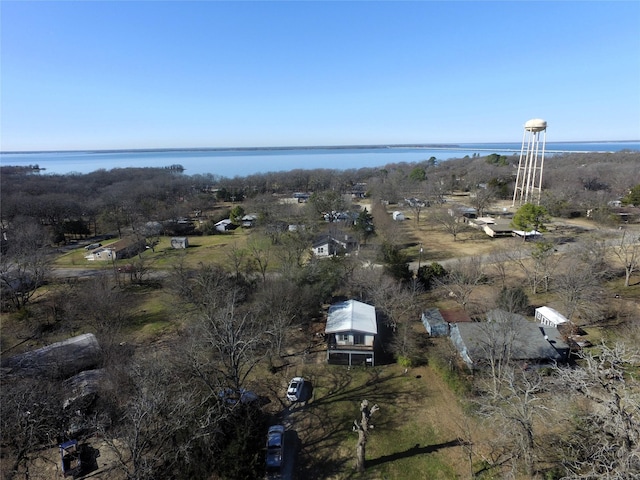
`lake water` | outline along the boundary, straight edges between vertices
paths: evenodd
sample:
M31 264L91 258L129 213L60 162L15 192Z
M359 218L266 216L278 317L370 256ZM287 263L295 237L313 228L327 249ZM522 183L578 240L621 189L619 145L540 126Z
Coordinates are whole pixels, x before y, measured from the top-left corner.
M468 156L496 153L504 155L520 155L521 143L510 143L474 144L464 143L453 146L389 147L371 148L349 147L341 148L223 149L151 150L77 152L32 152L24 153L6 152L0 153L0 166L12 165L19 166L37 165L44 170L40 174L53 174L88 173L102 169L137 167L165 167L177 164L184 166L186 175L211 174L225 177L244 176L258 173L323 168L337 170L356 169L366 167L380 167L392 163L424 161L434 157L439 161ZM570 152L615 152L623 150L640 151L640 141L620 142L546 143L546 155Z

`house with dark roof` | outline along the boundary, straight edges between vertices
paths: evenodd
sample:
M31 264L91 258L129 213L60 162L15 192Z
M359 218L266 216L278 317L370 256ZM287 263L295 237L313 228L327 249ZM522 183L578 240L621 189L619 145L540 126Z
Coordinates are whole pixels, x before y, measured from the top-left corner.
M552 329L528 320L523 316L498 310L493 310L487 314L487 320L483 322L462 323L450 324L450 337L453 344L458 351L462 359L470 369L480 368L497 355L503 357L506 351L510 361L518 362L524 365L542 365L565 361L568 354L568 347L559 336L550 335Z
M375 357L374 353L375 341L378 332L376 312L375 307L355 300L350 300L334 304L329 308L325 332L328 344L327 359L329 363L337 363L349 365L375 365Z
M313 243L312 248L314 255L318 257L325 257L343 254L347 254L357 249L358 245L356 238L343 232L335 231L318 236Z
M258 215L256 214L247 214L242 217L241 222L243 228L250 228L254 227L258 219Z

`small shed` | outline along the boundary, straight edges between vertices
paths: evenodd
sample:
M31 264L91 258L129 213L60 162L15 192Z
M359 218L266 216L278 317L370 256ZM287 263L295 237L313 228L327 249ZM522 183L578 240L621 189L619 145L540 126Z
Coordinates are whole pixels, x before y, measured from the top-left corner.
M542 306L535 309L535 318L540 324L557 328L560 325L567 323L568 319L554 309L546 306Z
M189 247L188 237L174 237L172 238L171 239L171 247L174 249L185 249Z
M448 336L449 334L449 324L443 317L439 309L437 308L431 308L422 312L421 320L428 334L435 337Z
M392 216L393 220L398 221L403 221L405 220L405 216L403 212L399 211L394 211L392 214Z

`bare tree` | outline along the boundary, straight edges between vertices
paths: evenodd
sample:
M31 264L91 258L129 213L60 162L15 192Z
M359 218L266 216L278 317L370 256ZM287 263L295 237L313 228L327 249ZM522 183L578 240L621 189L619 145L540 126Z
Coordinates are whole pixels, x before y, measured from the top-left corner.
M513 349L517 334L516 328L514 324L515 318L513 314L497 310L493 311L492 320L483 323L476 341L482 357L489 367L490 390L491 396L494 400L498 399L506 379L511 372L513 353Z
M67 290L67 316L75 320L76 325L89 325L93 328L100 343L104 359L107 363L112 355L119 356L119 346L121 330L129 318L129 294L117 287L110 275L101 275L92 278L83 283L74 285L72 289Z
M458 259L448 268L446 276L442 279L435 279L441 286L448 291L450 296L467 311L473 291L486 279L483 270L482 259L479 257L469 257L464 259Z
M518 242L512 243L513 248L504 254L509 257L511 262L520 268L533 294L539 293L541 285L544 292L548 291L552 276L558 263L554 256L555 254L555 247L552 243L544 241L545 242L535 242L531 247L523 242Z
M209 448L215 444L217 427L223 416L216 394L198 389L197 385L183 376L160 354L133 362L119 378L115 379L119 394L114 400L116 404L110 421L101 422L100 427L103 438L115 456L118 469L123 472L128 480L147 480L174 475L176 471L193 461L203 461L192 457L193 452L201 456L205 453L204 444Z
M555 276L554 285L566 317L569 321L574 321L574 317L578 315L585 321L589 323L601 319L605 306L602 300L605 296L602 284L602 273L594 269L594 265L584 263L574 258L565 258L564 267L559 269L563 272Z
M534 474L536 459L535 424L537 420L542 420L547 409L544 404L542 379L536 370L529 371L521 369L515 370L509 367L502 379L503 386L496 397L490 402L482 405L482 410L496 427L499 434L498 442L502 444L506 458L501 459L501 463L511 464L511 476L516 479L518 470L523 468L529 479Z
M462 229L463 231L466 227L466 224L460 220L461 216L455 207L447 210L443 208L437 209L429 216L429 220L433 223L443 228L447 233L451 234L455 242Z
M496 198L496 193L494 189L487 186L486 188L481 188L481 187L474 189L470 197L470 201L472 205L477 211L480 217L484 216L485 211L493 204Z
M252 257L251 258L253 262L256 265L264 283L266 280L266 274L270 261L270 250L269 245L262 245L258 243L254 238L249 243L249 251Z
M630 279L632 275L640 266L640 241L637 236L627 235L626 229L622 235L618 244L612 250L625 269L625 287L630 286Z
M281 356L292 325L304 315L305 309L305 303L304 290L288 280L279 278L270 279L264 282L255 295L255 302L256 314L263 319L263 324L271 346L272 353L277 356Z
M14 308L18 309L26 305L35 293L38 287L42 285L50 269L50 258L47 249L47 234L43 227L30 219L24 218L15 221L10 232L11 238L7 243L8 247L5 251L0 252L0 291L2 302L11 304Z
M200 372L208 371L218 379L217 383L221 383L237 391L243 387L249 374L261 361L265 357L267 352L266 347L267 343L263 328L254 312L238 308L236 304L235 292L230 292L226 305L211 313L203 315L195 333L202 344Z
M488 261L488 265L491 271L496 273L500 279L502 289L506 288L506 284L507 274L511 268L509 268L511 261L511 250L510 245L501 244L501 246L494 248Z
M280 271L285 277L290 279L295 277L304 264L311 247L311 238L308 233L297 231L299 232L287 232L281 236L281 241L283 248L278 249L276 254L280 264Z
M365 470L366 448L369 432L374 426L370 422L372 415L379 410L378 404L376 404L369 408L369 402L365 399L360 403L361 418L360 422L354 419L353 431L358 433L358 440L356 448L356 469L362 474Z
M61 390L55 383L45 378L31 379L20 379L2 374L0 387L0 407L2 414L0 418L0 437L2 442L3 452L2 470L3 478L12 479L19 475L29 478L29 473L23 471L29 455L35 451L39 450L42 445L49 445L55 443L58 437L63 431L62 405Z
M561 401L571 409L569 419L575 429L563 446L566 472L565 479L593 479L620 480L640 477L640 398L637 378L630 373L638 368L640 358L637 349L628 347L619 342L612 347L602 344L598 353L580 352L581 360L579 366L572 368L556 368L557 386L562 394Z
M235 241L230 248L227 253L228 262L231 266L236 279L239 280L241 276L245 263L248 257L248 253L246 249L240 248Z
M407 205L414 215L415 223L417 225L419 224L420 216L423 209L427 207L427 203L419 199L415 198L405 199Z

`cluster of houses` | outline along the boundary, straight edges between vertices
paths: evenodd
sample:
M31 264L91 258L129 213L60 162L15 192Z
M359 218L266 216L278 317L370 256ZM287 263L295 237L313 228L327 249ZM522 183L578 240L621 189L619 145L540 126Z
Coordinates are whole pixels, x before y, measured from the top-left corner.
M422 315L422 322L427 332L434 337L449 337L461 358L471 370L481 366L499 351L509 351L511 360L519 362L524 365L543 365L566 361L575 342L571 341L571 336L568 330L570 323L562 314L547 306L535 309L535 321L533 322L520 315L499 310L492 310L486 314L486 320L482 322L474 322L466 315L461 316L434 308L425 310Z
M528 240L538 239L543 235L539 232L534 230L530 231L524 231L514 228L511 223L511 216L506 213L498 218L489 216L477 217L477 209L461 205L457 205L448 209L448 214L453 217L458 221L466 224L473 228L481 230L489 236L494 238L501 237L519 237Z
M462 361L472 370L482 367L494 355L501 355L500 352L509 351L510 359L525 366L553 364L566 361L575 345L567 328L570 324L566 318L554 309L544 306L536 309L534 322L521 315L494 309L486 314L486 320L481 322L474 321L463 310L443 310L432 308L423 311L421 319L428 334L433 337L448 337L457 351ZM375 352L377 343L378 327L375 306L354 300L348 300L331 305L328 311L325 332L327 347L327 362L346 365L375 365Z

